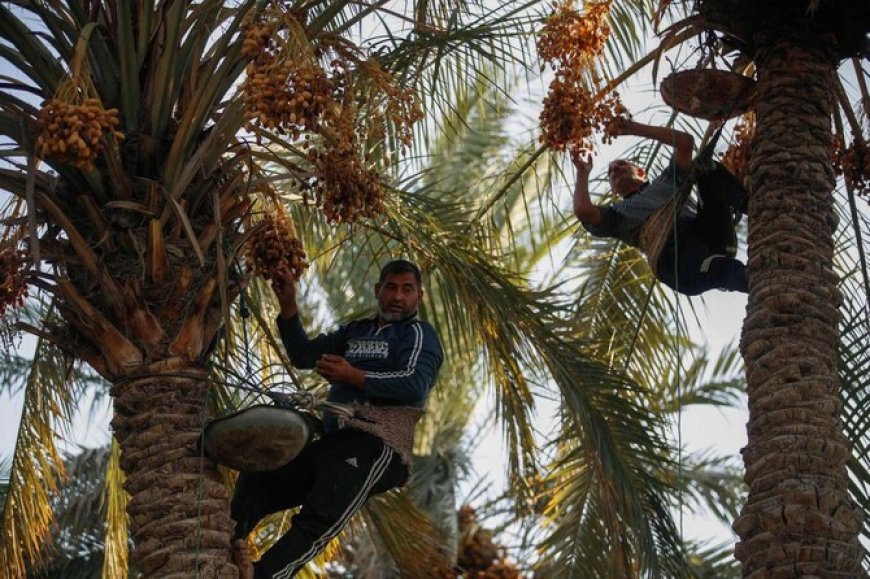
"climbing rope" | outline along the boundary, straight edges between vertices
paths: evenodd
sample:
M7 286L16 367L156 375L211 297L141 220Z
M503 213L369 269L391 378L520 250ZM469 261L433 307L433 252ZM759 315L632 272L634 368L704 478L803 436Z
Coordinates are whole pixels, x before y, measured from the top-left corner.
M250 358L250 347L248 337L248 331L247 322L251 314L250 309L248 308L246 296L246 288L242 287L240 291L239 300L239 314L242 319L243 347L245 365L246 379L250 377L252 373Z
M666 215L666 218L659 217L661 230L657 231L652 254L648 253L647 257L653 272L669 236L673 238L673 258L674 287L679 289L679 213L691 194L691 190L701 172L709 169L715 147L722 133L724 126L724 121L717 129L693 161L686 179L678 191L677 186L676 162L672 159L672 182L675 193L671 200L662 208L658 209L651 219L658 214ZM683 487L685 483L684 473L682 426L682 401L683 395L681 333L683 326L679 301L679 291L673 290L673 316L676 334L675 345L675 393L677 401L677 417L676 421L678 458L677 465L678 470L677 479L679 514L679 531L681 538L684 534L684 512L685 508ZM669 219L671 227L663 228ZM650 222L649 219L643 229L646 229ZM674 141L673 148L677 147Z
M336 415L350 418L355 416L355 410L347 405L326 401L317 396L313 391L300 391L288 392L269 390L264 390L240 384L234 384L229 387L267 396L277 407L313 411L329 412Z
M676 164L672 159L672 181L675 194L663 207L658 209L643 226L641 233L641 247L645 251L650 266L655 274L657 263L669 237L673 238L673 258L674 287L679 289L679 214L701 172L709 169L715 147L722 133L725 124L723 121L693 161L686 179L678 191L677 187ZM682 368L681 330L683 326L678 290L673 291L673 316L676 334L675 345L675 393L677 400L677 432L678 468L677 479L679 514L679 531L681 538L684 533L684 473L682 427L682 401L683 395ZM643 243L646 231L646 247Z
M673 294L673 310L676 336L675 345L675 372L677 407L677 432L678 468L677 479L679 514L679 529L680 537L684 537L684 494L682 489L684 482L682 431L682 384L681 375L682 355L680 345L680 314L679 293L675 290ZM677 192L676 161L672 159L672 180L675 193L674 200L671 204L672 208L671 218L674 247L673 256L674 286L679 289L679 269L678 265L679 247L679 231L678 214L684 202L677 203ZM689 192L692 188L691 171L687 180ZM698 159L694 159L693 168ZM689 197L686 193L684 200ZM685 183L683 189L687 188Z

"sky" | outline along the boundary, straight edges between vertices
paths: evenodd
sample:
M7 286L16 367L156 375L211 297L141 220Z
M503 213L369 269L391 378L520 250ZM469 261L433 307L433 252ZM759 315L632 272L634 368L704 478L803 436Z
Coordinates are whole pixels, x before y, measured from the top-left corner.
M682 440L687 452L714 449L716 453L737 457L746 440L745 426L747 413L744 405L735 409L691 408L684 411L673 438ZM694 297L693 304L700 314L700 324L691 328L690 335L694 340L708 345L711 353L715 353L738 338L746 306L746 295L714 291L706 294L702 300ZM487 432L474 454L473 463L479 475L486 473L493 482L493 493L503 484L505 461L500 431L492 430ZM103 445L109 440L110 409L104 404L92 413L84 412L76 420L70 450L76 445L91 447ZM685 512L677 517L687 539L710 540L717 543L732 543L735 536L728 527L719 523L709 514L691 515ZM0 459L10 457L14 445L21 408L20 397L0 399ZM655 91L651 90L648 78L644 84L620 90L624 103L642 120L655 122L662 111L643 113L662 103ZM614 144L600 149L594 165L600 169L632 143L621 139ZM478 410L480 416L487 416L492 400L482 402ZM23 352L32 348L32 340L26 339L23 345ZM565 211L570 213L570 205L566 200ZM745 247L738 256L745 258Z
M674 438L681 437L688 451L714 449L719 453L734 455L745 442L745 418L740 410L723 412L718 410L692 409L685 412L681 422L680 433L675 432ZM695 307L701 309L703 326L709 330L705 335L695 328L692 338L698 341L709 341L712 353L732 341L738 334L745 307L745 296L710 291L705 297L703 306L696 300ZM73 452L77 446L94 447L106 444L109 440L110 410L106 402L92 410L88 402L75 421L73 435L65 446ZM490 430L478 447L473 458L479 474L486 473L494 483L491 488L493 492L503 487L506 462L499 430ZM622 100L639 119L648 122L661 122L668 113L661 108L661 103L647 78L642 85L620 89ZM11 456L21 412L21 397L0 400L0 459ZM715 521L709 516L688 516L681 518L686 536L695 539L711 539L716 542L729 542L733 540L730 530ZM607 163L632 144L632 139L624 138L611 145L600 147L594 162L597 170L606 167ZM489 414L488 401L484 400L477 411L481 417ZM22 352L32 351L33 338L26 338L22 345ZM570 191L565 191L565 212L570 214ZM532 119L537 118L537 111L527 111ZM546 408L541 411L541 419L545 420ZM551 263L552 268L560 267L560 263Z

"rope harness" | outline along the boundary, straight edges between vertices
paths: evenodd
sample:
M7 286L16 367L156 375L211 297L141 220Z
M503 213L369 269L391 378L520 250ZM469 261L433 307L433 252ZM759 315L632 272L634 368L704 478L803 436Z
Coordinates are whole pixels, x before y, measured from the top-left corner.
M313 391L299 390L288 392L281 387L292 385L285 383L276 383L273 388L265 389L249 379L252 374L247 322L250 316L245 289L240 291L239 314L242 319L243 349L246 376L228 387L267 397L273 404L244 408L204 424L201 446L207 448L207 454L219 463L237 470L272 470L268 466L276 468L293 459L312 439L313 433L321 431L320 413L327 413L336 419L339 428L362 431L373 435L398 452L404 463L410 467L413 456L413 434L417 423L423 415L422 409L410 406L375 406L365 403L342 404L324 400ZM264 454L263 461L254 456L258 451Z
M646 256L650 267L655 275L657 272L657 264L668 239L673 235L676 242L677 237L676 224L676 217L690 196L692 188L700 175L709 169L716 144L721 135L724 125L721 125L716 131L708 142L691 164L687 177L680 188L676 190L672 198L650 215L640 230L639 239L640 248Z
M268 397L277 407L292 410L303 410L308 411L329 412L340 418L351 418L355 416L355 411L352 406L330 402L320 399L314 392L304 391L287 392L270 390L264 390L240 384L235 384L231 387Z

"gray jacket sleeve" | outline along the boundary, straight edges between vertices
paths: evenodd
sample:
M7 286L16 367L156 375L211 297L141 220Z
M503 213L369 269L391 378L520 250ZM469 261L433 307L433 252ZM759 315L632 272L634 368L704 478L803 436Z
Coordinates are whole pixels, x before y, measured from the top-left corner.
M592 235L598 237L616 237L622 217L620 213L610 206L598 206L599 211L601 216L601 220L598 224L592 225L583 224L583 227Z

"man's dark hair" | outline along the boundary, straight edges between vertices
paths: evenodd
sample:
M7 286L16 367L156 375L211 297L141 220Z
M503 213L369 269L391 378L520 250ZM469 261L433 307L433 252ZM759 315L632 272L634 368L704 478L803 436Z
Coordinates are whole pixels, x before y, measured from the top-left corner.
M383 283L387 276L391 274L396 274L413 273L419 287L422 287L422 277L420 269L413 263L407 260L397 259L389 262L381 269L379 277L379 283Z

